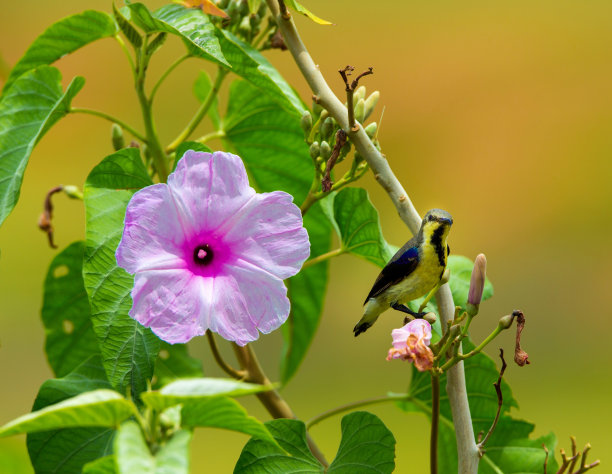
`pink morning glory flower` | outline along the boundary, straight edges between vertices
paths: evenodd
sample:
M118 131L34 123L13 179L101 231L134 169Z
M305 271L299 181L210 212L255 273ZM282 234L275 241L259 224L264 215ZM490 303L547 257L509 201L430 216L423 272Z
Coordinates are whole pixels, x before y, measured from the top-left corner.
M392 330L393 347L388 352L387 360L398 359L410 361L414 362L416 368L420 371L425 371L433 368L433 353L429 347L432 337L430 323L423 319L415 319L401 328Z
M129 315L168 343L184 343L210 329L228 340L244 345L258 338L259 332L268 333L282 325L288 317L290 306L283 280L296 274L310 254L310 244L299 208L292 201L292 196L282 191L258 194L250 187L244 164L239 156L222 152L208 153L187 151L166 183L148 186L135 193L127 206L123 234L116 252L117 264L136 277L131 294L133 302Z

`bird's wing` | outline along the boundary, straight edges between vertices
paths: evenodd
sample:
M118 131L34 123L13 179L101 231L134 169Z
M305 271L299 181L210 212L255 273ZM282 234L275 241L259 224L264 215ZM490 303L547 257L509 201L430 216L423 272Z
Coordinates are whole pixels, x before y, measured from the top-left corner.
M392 285L397 283L414 271L417 266L419 258L417 245L415 239L412 239L398 251L380 273L368 295L364 303L370 299L379 295Z

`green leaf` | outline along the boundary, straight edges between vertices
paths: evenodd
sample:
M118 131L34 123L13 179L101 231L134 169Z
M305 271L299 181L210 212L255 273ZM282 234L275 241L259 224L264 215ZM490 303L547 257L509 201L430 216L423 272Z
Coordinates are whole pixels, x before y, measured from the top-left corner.
M395 440L391 432L377 416L367 412L360 411L344 416L341 423L342 431L342 439L336 457L326 472L331 473L344 473L349 474L357 472L365 474L370 473L375 474L392 473L395 467Z
M116 474L117 472L116 459L114 455L109 455L100 458L88 463L83 467L82 474Z
M122 11L117 9L113 2L113 14L118 25L121 30L126 37L135 48L141 48L143 41L142 37L140 34L123 14ZM124 7L127 12L129 12L129 8Z
M244 161L251 176L260 190L265 192L283 190L293 195L297 203L301 203L307 194L314 176L314 168L299 124L300 116L297 112L284 109L271 98L256 87L244 81L234 81L231 85L228 105L223 127L226 135L226 139Z
M212 378L195 378L175 381L167 385L160 390L147 392L142 394L142 400L146 405L159 411L172 406L219 395L235 397L269 390L273 387L237 381L232 379Z
M114 430L110 428L92 427L83 428L78 427L28 433L27 444L31 462L36 472L75 472L80 473L85 464L101 456L105 456L111 452ZM98 389L109 389L110 385L107 380L100 358L97 354L88 358L72 372L63 378L47 380L41 387L33 406L33 412L83 393Z
M316 333L321 317L328 280L329 262L325 261L301 270L298 274L287 281L288 293L291 303L291 310L288 323L282 327L285 342L281 359L281 380L284 385L295 375ZM311 258L323 254L329 250L331 239L331 226L321 210L320 202L312 206L304 217L304 225L308 232L311 245Z
M134 421L128 421L123 424L118 431L115 443L116 458L120 474L189 474L189 444L192 434L188 431L182 430L175 433L170 440L165 443L153 457L144 439L139 426Z
M296 473L311 474L324 472L323 467L311 453L307 445L305 424L301 421L288 419L278 419L265 422L266 426L278 444L259 439L252 439L245 445L234 469L234 473L247 474L277 474Z
M148 34L159 32L169 33L180 37L186 45L189 51L212 61L228 66L229 64L222 53L219 41L215 35L215 28L207 16L200 9L192 9L176 4L169 4L157 10L152 14L143 3L131 3L127 5L131 9L133 21Z
M201 103L205 102L213 87L213 84L207 72L202 70L198 76L194 84L193 89L194 94ZM221 128L221 120L218 109L218 98L216 94L210 106L207 113L217 131Z
M263 423L253 417L248 415L245 409L236 401L228 397L214 396L215 397L202 398L186 402L181 411L182 426L187 428L202 427L209 427L225 429L241 432L249 435L255 438L268 440L273 443L276 442Z
M298 115L298 120L306 109L298 95L266 58L255 48L239 39L229 31L217 29L216 33L220 43L223 53L230 64L232 72L242 77L252 84L287 111Z
M126 148L106 157L88 176L84 189L84 197L86 209L86 248L83 269L84 279L91 307L94 330L98 339L103 361L109 380L115 389L124 394L129 386L131 394L136 396L147 388L147 383L151 379L160 341L152 332L127 315L132 305L130 294L133 284L133 277L116 265L115 252L122 234L126 206L133 194L139 189L152 184L136 148Z
M322 207L337 231L341 244L341 248L345 251L364 258L380 267L384 267L393 255L383 236L378 213L369 199L366 189L352 187L343 189L331 195L322 202Z
M512 407L519 407L508 384L502 379L501 389L503 394L502 419L486 445L487 450L480 463L481 467L479 472L490 473L508 472L541 473L544 459L544 452L541 447L544 441L552 452L556 443L553 435L533 440L528 438L534 427L528 422L514 419L507 415ZM464 361L466 380L466 386L473 424L474 433L488 432L497 411L498 403L493 383L497 380L499 373L495 363L483 352ZM455 436L451 410L447 397L442 397L440 405L439 472L457 472L457 456ZM430 375L426 372L419 372L413 367L409 395L413 398L412 402L399 402L399 406L408 411L420 411L431 417L431 386ZM508 452L512 452L517 459L516 466L522 466L516 470L508 462ZM476 346L467 338L463 344L464 353L472 350ZM534 459L541 461L537 470L529 470L527 466L534 463ZM446 375L440 378L441 393L445 393ZM497 470L484 470L486 466L496 466ZM551 457L549 468L555 472L551 466L554 462ZM519 463L519 459L526 459L526 464ZM505 446L510 447L505 452Z
M308 10L302 5L295 0L285 0L286 5L291 8L297 12L306 16L310 19L316 23L323 25L332 25L332 23L326 20L324 20L315 15Z
M113 390L99 389L84 393L34 412L22 416L0 427L0 437L24 433L73 427L94 426L115 427L122 421L135 414L135 408L132 403Z
M78 241L69 246L54 258L49 267L44 285L43 306L41 312L42 319L45 329L45 352L55 375L61 377L68 374L90 356L100 353L96 337L92 327L89 303L83 281L82 271L85 242Z
M155 364L155 375L157 380L154 388L162 387L177 379L191 377L202 377L203 373L201 361L190 356L186 344L168 344L162 340L158 357Z
M24 172L33 148L49 128L68 113L71 101L84 85L84 78L76 77L62 93L61 75L57 69L49 66L42 66L20 76L0 98L0 226L17 203Z
M246 444L234 469L235 473L259 474L297 472L310 474L328 472L352 474L357 472L362 473L383 474L392 472L395 466L395 439L379 418L369 412L354 412L342 418L342 439L335 459L326 471L312 454L307 444L305 424L298 420L277 419L265 424L282 449L268 441L252 439Z
M30 46L24 55L13 68L2 92L6 94L16 80L25 73L42 65L48 65L90 43L99 39L116 35L116 26L112 17L106 13L89 10L82 13L73 15L56 22L44 31Z

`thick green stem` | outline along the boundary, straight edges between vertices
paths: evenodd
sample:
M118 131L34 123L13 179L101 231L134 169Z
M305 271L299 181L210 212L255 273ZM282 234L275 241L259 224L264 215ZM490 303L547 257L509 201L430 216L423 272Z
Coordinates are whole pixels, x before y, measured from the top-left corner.
M439 423L440 401L440 394L439 377L433 374L431 375L432 390L432 402L431 425L430 450L430 470L431 474L437 474L438 470L437 463L437 455L438 439Z
M206 114L213 103L216 96L226 75L227 75L229 71L223 68L219 67L217 76L213 85L206 98L192 119L187 126L167 148L166 151L169 153L176 150L176 148L192 134Z
M70 108L70 113L77 113L86 114L99 117L116 124L120 126L131 134L136 138L144 143L147 143L147 138L142 134L136 131L135 129L119 119L103 112L85 108L76 108L72 107L74 108Z

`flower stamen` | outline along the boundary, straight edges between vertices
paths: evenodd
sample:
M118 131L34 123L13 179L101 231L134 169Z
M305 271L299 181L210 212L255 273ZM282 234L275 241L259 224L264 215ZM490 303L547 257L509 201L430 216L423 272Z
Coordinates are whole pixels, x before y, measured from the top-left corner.
M193 258L195 264L202 265L206 265L210 263L213 258L213 252L211 248L208 244L200 245L194 249Z

